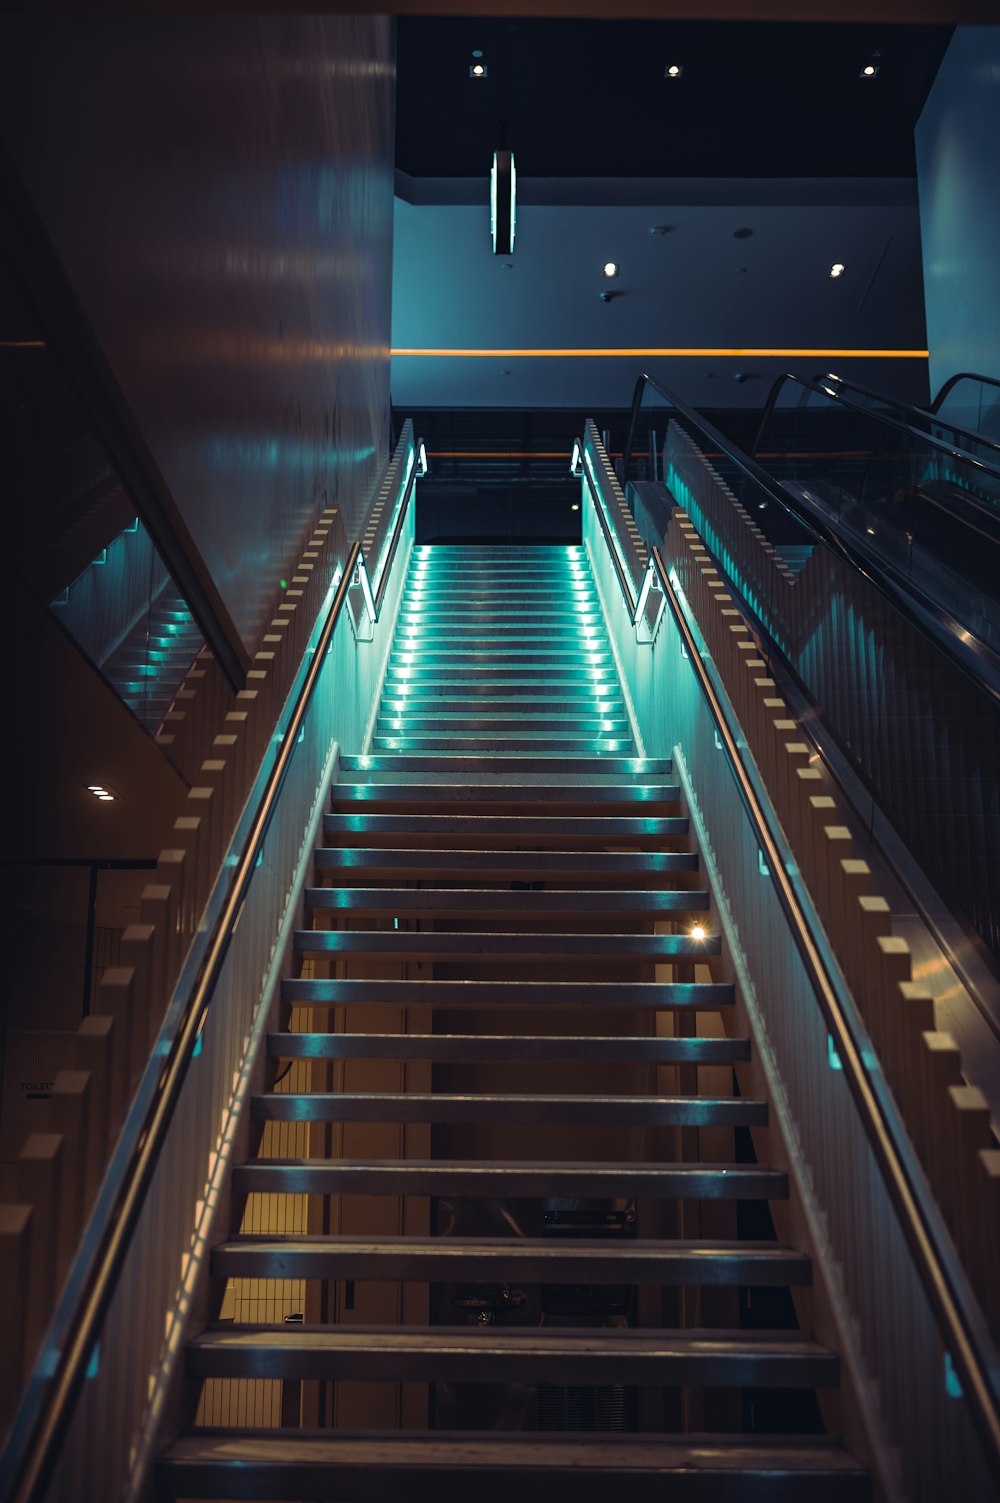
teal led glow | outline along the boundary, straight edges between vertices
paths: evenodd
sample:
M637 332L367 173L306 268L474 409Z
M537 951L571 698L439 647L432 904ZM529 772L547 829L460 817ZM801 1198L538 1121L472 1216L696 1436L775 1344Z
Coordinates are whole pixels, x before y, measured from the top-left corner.
M100 1343L96 1341L90 1355L85 1373L85 1379L89 1380L97 1377L100 1369Z
M954 1367L950 1352L945 1351L944 1359L945 1392L950 1398L959 1399L963 1397L963 1388L959 1377Z
M830 1068L835 1071L842 1071L843 1067L841 1059L836 1049L832 1036L828 1034L828 1056L827 1061Z

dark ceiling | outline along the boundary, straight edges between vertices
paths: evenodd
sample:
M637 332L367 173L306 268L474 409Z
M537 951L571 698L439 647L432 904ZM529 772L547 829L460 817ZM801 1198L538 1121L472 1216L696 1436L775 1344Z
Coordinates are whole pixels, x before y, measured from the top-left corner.
M498 144L512 147L520 174L535 177L907 177L916 174L912 131L953 30L946 26L912 26L699 22L574 21L477 18L399 17L396 166L414 177L480 177ZM489 74L480 81L468 76L474 49L480 49ZM666 79L663 70L673 62L684 66L680 79ZM870 60L880 69L871 82L858 76Z

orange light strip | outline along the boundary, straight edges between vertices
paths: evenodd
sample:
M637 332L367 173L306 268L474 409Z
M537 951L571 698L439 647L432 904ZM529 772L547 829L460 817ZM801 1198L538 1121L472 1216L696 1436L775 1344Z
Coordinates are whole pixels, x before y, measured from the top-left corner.
M542 348L538 349L394 348L389 352L395 357L449 358L563 358L668 357L672 358L705 357L720 357L840 359L851 358L925 359L929 357L928 349L839 349L751 347L745 348L666 347L662 348Z
M27 349L46 348L45 342L40 340L28 340L16 341L0 340L0 348L9 349Z

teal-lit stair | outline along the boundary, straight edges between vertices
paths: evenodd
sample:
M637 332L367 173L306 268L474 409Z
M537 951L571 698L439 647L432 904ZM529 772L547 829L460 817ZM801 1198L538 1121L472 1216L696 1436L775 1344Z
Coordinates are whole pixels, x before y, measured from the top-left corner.
M312 1142L343 1142L324 1158L252 1157L233 1171L234 1204L309 1195L313 1209L299 1234L237 1226L212 1249L212 1273L245 1289L298 1289L293 1325L260 1313L213 1324L188 1344L188 1379L230 1385L231 1426L193 1425L159 1460L157 1497L465 1503L686 1499L689 1503L862 1503L871 1496L868 1474L823 1427L814 1391L838 1385L838 1356L798 1327L791 1300L812 1282L810 1256L776 1237L766 1206L789 1196L788 1177L734 1150L769 1123L768 1101L736 1089L732 1069L751 1060L751 1039L721 1021L738 1003L670 761L640 755L583 549L437 546L414 549L370 748L343 757L303 905L308 925L293 933L297 972L282 983L283 1025L268 1036L268 1085L250 1099L251 1132L309 1127ZM416 1428L378 1428L365 1408L360 1430L315 1425L315 1396L359 1384L428 1385ZM380 1325L365 1301L393 1284L426 1290L429 1318ZM268 1383L281 1391L281 1428L241 1428L250 1393ZM567 1218L553 1229L553 1207L586 1208L589 1230ZM430 1208L421 1232L405 1219L416 1203ZM311 1084L287 1085L288 1070L309 1066Z

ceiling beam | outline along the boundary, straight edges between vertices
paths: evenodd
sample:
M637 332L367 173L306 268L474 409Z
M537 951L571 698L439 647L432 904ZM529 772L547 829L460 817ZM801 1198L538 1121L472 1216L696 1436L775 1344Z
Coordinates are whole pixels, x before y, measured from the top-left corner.
M822 22L900 24L990 24L998 21L997 0L378 0L377 9L385 14L431 16L518 16L535 19L543 18L633 20ZM93 10L93 0L7 0L4 10L67 14ZM359 11L359 0L285 0L281 12L320 14L353 14ZM271 13L276 9L274 0L214 0L211 12L237 14ZM164 8L162 0L121 0L112 8L117 12L161 12ZM204 11L203 0L174 0L169 9L175 13Z

